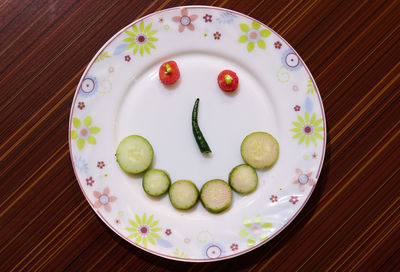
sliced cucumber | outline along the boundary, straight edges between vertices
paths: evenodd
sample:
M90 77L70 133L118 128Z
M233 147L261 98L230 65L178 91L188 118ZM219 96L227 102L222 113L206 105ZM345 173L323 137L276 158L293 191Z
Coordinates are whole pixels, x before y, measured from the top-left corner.
M132 135L124 138L120 143L117 149L116 156L117 161L119 165L124 171L128 173L137 174L143 172L150 167L153 157L153 149L151 145L144 137L136 135Z
M243 159L246 163L254 168L263 168L272 166L277 160L279 155L279 145L275 138L271 135L265 132L255 132L248 135L243 141L241 145L241 154Z
M232 169L232 170L229 175L229 183L233 190L241 194L247 194L252 192L257 189L258 181L258 177L256 172L254 168L250 166L245 164L241 164Z
M174 207L178 209L185 210L192 208L197 202L199 197L199 192L196 186L193 182L186 180L178 180L172 184L169 190L169 198L171 203Z
M200 198L203 205L207 210L213 213L219 213L230 207L232 202L232 191L229 185L224 181L219 179L215 179L209 181L202 186L200 194Z
M168 190L171 184L169 176L165 171L158 169L153 169L146 171L146 172L143 177L142 185L144 190L148 195L153 196L159 196L165 194Z

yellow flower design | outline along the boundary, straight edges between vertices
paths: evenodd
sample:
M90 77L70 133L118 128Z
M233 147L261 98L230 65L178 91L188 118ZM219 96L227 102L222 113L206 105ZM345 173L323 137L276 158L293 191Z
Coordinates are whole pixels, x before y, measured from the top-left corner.
M307 81L307 94L311 93L312 95L315 91L315 89L312 81L310 77L309 78Z
M146 213L144 213L141 219L139 215L136 215L136 221L128 220L132 227L125 228L128 231L133 233L127 237L128 239L135 238L135 244L143 244L143 246L147 248L148 242L156 246L155 238L156 240L162 237L156 233L163 229L157 226L160 221L153 221L153 214L148 219Z
M96 138L91 134L97 134L100 130L100 128L96 126L91 126L92 124L92 118L91 116L87 116L83 121L83 125L82 127L82 123L79 118L74 117L72 120L73 128L74 126L75 130L71 130L71 139L73 140L78 139L77 142L77 146L80 151L84 148L86 141L90 144L95 145L96 143Z
M247 41L247 51L250 52L254 50L255 46L256 43L260 49L264 49L266 48L266 44L264 40L261 38L265 38L268 37L271 33L269 30L265 29L260 29L261 25L253 20L251 27L249 25L245 24L240 24L240 28L245 34L240 36L238 40L239 43L246 43Z
M130 30L126 30L125 33L130 36L126 38L122 41L129 43L126 49L133 48L133 55L135 55L138 51L142 57L145 51L150 55L150 48L156 49L155 45L152 43L158 41L157 37L152 36L157 33L157 30L151 30L152 22L146 26L142 20L139 24L139 26L133 25Z
M292 123L295 127L290 130L295 133L292 137L295 138L299 138L298 144L302 144L304 141L307 148L311 142L317 147L317 139L323 140L325 138L319 133L324 131L324 127L319 125L322 123L322 118L316 120L316 113L313 113L310 119L308 112L305 112L304 118L298 114L297 118L299 122L294 121Z
M243 221L243 225L246 227L240 231L239 234L240 237L247 238L247 243L248 247L254 246L257 242L261 242L267 239L269 230L273 227L273 223L264 223L262 222L262 218L260 214L258 214L253 218L255 219L244 218Z

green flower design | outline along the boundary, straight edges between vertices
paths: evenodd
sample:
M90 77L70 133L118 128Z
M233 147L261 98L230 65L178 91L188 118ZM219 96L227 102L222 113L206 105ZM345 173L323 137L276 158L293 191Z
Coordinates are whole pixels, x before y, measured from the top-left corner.
M140 55L143 56L145 50L150 55L150 48L157 49L153 43L159 40L155 37L152 36L157 33L157 30L151 30L152 24L153 23L149 23L146 27L143 20L139 23L139 27L136 25L132 25L132 30L126 30L125 33L130 36L122 41L129 43L126 49L133 48L133 56L139 51Z
M112 56L110 56L108 51L103 51L105 52L101 52L97 59L96 58L95 62L100 62L104 60L105 58L109 58Z
M245 35L241 35L238 40L239 43L244 43L248 42L247 45L247 51L250 52L254 50L255 46L256 43L260 49L264 49L266 48L266 44L262 37L264 38L268 37L271 33L269 30L265 29L260 29L261 25L253 20L251 27L249 25L245 24L240 24L240 29L245 33L247 33Z
M71 130L71 139L76 140L74 139L78 139L77 142L77 146L80 151L84 148L86 141L90 144L95 145L96 143L96 138L91 134L97 134L100 130L100 128L96 126L91 126L92 122L92 118L91 116L87 116L83 121L83 127L82 125L81 127L82 123L79 118L74 117L72 120L73 126L76 130Z
M190 257L183 251L180 251L177 247L173 253L172 253L175 257L186 258L186 259Z
M307 88L307 94L309 93L313 94L315 90L313 83L310 77L309 78L307 81L307 86L306 84Z
M147 248L149 242L154 245L156 245L154 238L160 238L162 237L156 233L162 230L162 228L156 227L160 221L153 221L153 214L148 219L146 213L144 213L141 218L136 214L136 221L128 220L133 227L126 228L127 231L132 232L127 238L129 239L136 238L135 241L136 244L143 244L143 246Z
M248 247L254 246L257 242L261 242L268 238L267 232L269 228L270 228L274 225L271 223L262 223L262 218L260 214L257 214L253 220L247 218L243 219L243 223L246 228L241 230L239 233L239 236L244 238L248 238L247 243Z
M323 136L319 132L325 131L324 130L323 126L319 126L322 122L322 118L316 120L316 113L313 113L310 119L308 112L305 112L304 118L298 114L297 118L299 122L294 121L292 123L295 127L290 130L295 133L292 137L295 138L299 138L298 144L305 142L307 148L311 140L316 147L317 145L317 139L324 140Z

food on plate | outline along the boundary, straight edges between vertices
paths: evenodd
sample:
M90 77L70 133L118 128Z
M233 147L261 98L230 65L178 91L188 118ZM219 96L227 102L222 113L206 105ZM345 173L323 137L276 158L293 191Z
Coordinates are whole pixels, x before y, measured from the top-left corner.
M153 158L153 149L151 145L144 137L137 135L131 135L124 138L120 143L117 149L116 156L117 161L119 165L125 172L133 174L137 174L143 172L149 168L152 162Z
M192 128L195 139L199 148L202 153L210 153L212 152L201 131L198 124L198 116L199 98L197 98L194 105L192 113Z
M166 85L171 85L175 83L179 80L180 76L180 72L178 66L176 62L171 60L171 61L166 62L161 65L159 71L159 77L161 82Z
M233 168L229 174L229 183L219 179L214 179L207 182L202 186L200 192L194 183L188 180L178 180L171 185L171 181L169 176L165 171L158 169L147 170L152 163L153 157L153 149L151 145L144 137L137 135L126 136L120 143L117 149L116 156L117 161L120 166L125 172L135 174L145 172L142 182L143 189L148 195L156 197L164 194L168 192L171 204L177 209L183 210L187 210L193 207L197 202L199 198L205 209L212 213L219 213L231 207L233 194L232 190L240 194L248 194L256 190L258 183L258 176L255 169L270 167L277 161L279 154L279 144L273 136L265 132L255 132L246 136L241 145L241 155L246 164L240 164ZM198 111L200 99L198 97L194 104L192 112L192 129L197 145L202 153L210 153L212 152L198 124ZM179 79L180 75L179 69L175 61L169 61L162 64L159 71L160 80L164 84L168 85L173 84ZM231 92L237 89L239 81L236 73L230 70L223 70L218 77L218 83L222 91Z
M195 184L192 182L188 180L178 180L171 185L169 191L169 198L171 203L174 207L178 209L185 210L192 208L197 202L199 197L199 192Z
M158 169L151 169L147 171L146 171L143 177L142 186L144 190L148 195L153 196L160 196L166 193L168 190L170 186L171 182L169 176L165 171Z
M223 71L219 73L217 81L218 81L218 84L221 89L226 92L232 92L236 90L238 86L239 82L239 81L238 77L236 73L230 70L223 70Z
M256 190L258 183L258 177L257 173L254 168L246 164L242 164L233 168L229 175L229 184L232 188L232 189L238 193L243 194L247 194L252 192Z
M277 141L273 136L268 133L264 132L255 132L246 136L241 145L241 154L243 159L246 163L254 168L264 168L272 166L277 160L279 155L279 145Z
M200 194L200 198L203 205L207 210L213 213L219 213L225 210L231 206L232 200L232 191L230 186L224 181L219 179L215 179L207 182L202 186Z

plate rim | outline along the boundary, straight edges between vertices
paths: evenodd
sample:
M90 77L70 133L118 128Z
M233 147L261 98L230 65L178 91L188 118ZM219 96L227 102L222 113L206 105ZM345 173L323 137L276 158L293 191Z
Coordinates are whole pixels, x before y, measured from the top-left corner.
M220 7L203 5L187 5L183 6L177 6L153 12L139 18L130 23L121 29L104 43L103 45L92 58L83 73L76 88L72 102L70 111L68 132L69 152L74 174L81 190L86 200L90 205L93 210L109 228L121 238L140 249L152 254L171 260L196 263L207 262L212 262L230 259L245 254L254 250L267 243L283 231L287 226L291 224L306 205L314 190L317 185L324 164L327 140L327 126L324 105L317 85L314 78L302 58L292 46L279 34L262 22L250 16L234 10ZM82 186L75 167L72 149L71 134L73 113L80 87L84 79L100 54L118 37L127 29L133 25L158 14L175 10L179 10L184 8L191 9L209 9L228 12L235 14L256 22L276 35L294 52L301 62L312 82L317 94L323 122L324 134L321 159L317 172L316 177L317 184L311 188L311 189L303 203L284 225L283 225L273 234L265 240L253 246L242 251L221 257L209 259L190 259L163 254L144 247L128 239L108 222L94 207Z

